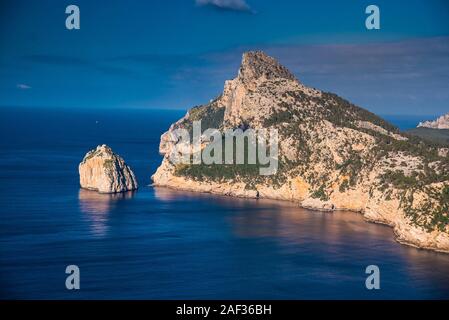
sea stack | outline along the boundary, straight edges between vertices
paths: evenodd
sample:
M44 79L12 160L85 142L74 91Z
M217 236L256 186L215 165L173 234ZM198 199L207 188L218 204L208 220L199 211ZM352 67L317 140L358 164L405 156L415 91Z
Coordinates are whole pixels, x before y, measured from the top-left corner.
M136 190L138 186L136 178L132 170L119 155L115 154L109 146L103 144L92 150L87 153L82 161L79 165L80 185L83 188L97 191L101 193L115 193Z

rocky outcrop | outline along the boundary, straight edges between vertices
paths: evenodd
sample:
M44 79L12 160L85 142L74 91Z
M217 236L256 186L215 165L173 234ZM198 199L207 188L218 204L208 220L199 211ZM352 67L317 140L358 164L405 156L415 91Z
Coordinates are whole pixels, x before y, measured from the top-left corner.
M248 52L243 55L242 64L236 78L225 82L223 94L208 104L191 109L161 137L160 153L165 157L152 178L156 186L164 186L184 190L214 193L239 197L266 198L293 201L304 207L320 210L349 210L361 212L367 220L393 226L397 241L413 246L449 253L449 159L436 147L422 140L410 139L400 133L398 129L375 115L335 95L305 86L275 60L261 52ZM172 134L176 128L191 129L193 121L202 120L203 131L209 128L226 129L244 128L263 129L277 129L279 133L279 168L276 174L262 177L248 166L191 164L182 166L171 161L172 150L179 150L181 142ZM184 150L190 148L183 141L182 146Z
M423 127L435 129L449 129L449 113L444 115L433 121L430 121L420 122L417 127Z
M120 156L114 153L111 148L106 145L99 145L96 149L89 151L79 165L80 185L83 188L97 191L101 193L115 193L136 190L138 187L136 177L131 169Z

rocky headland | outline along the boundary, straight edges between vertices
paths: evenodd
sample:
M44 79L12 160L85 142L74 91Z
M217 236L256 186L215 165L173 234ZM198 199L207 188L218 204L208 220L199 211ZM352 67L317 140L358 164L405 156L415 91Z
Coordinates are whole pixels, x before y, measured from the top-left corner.
M392 226L398 242L421 248L449 252L449 155L440 153L438 147L416 137L404 135L395 127L374 114L351 103L336 95L305 86L291 73L274 59L261 51L244 53L237 78L225 82L223 93L207 104L190 109L184 117L175 123L161 137L160 152L164 157L162 163L153 176L154 185L199 192L207 192L238 197L266 198L293 201L304 207L320 210L350 210L362 213L367 220ZM227 129L242 128L276 128L279 133L279 168L275 175L263 176L251 165L233 165L177 164L172 162L169 155L179 142L172 134L175 129L180 128L191 130L193 122L202 120L202 130L209 128Z
M433 121L428 121L420 122L417 127L419 128L420 127L436 129L449 129L449 113L444 115L443 115L440 117Z

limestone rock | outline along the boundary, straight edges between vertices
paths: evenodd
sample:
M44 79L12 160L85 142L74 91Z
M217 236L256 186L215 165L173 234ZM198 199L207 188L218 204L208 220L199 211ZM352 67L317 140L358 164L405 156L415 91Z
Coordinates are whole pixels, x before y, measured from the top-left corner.
M138 188L136 177L131 169L120 156L114 153L111 148L103 144L96 147L96 149L89 151L79 165L80 185L83 188L97 191L101 193L114 193L130 191Z
M433 121L430 121L420 122L417 127L423 127L437 129L449 129L449 113L444 115Z
M241 66L239 70L238 78L244 83L251 83L260 78L269 79L280 79L280 78L292 80L296 80L294 75L285 67L278 63L278 61L261 51L250 51L243 54Z

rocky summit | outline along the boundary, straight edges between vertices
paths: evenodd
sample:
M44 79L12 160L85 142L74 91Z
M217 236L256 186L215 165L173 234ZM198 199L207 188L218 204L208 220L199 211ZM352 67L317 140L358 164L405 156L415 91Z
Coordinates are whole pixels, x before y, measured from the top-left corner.
M120 156L114 153L111 148L106 145L99 145L96 149L89 151L79 165L80 185L83 188L97 191L101 193L116 193L134 190L138 188L136 177L131 169Z
M444 115L433 121L428 121L420 122L417 127L422 127L436 129L449 129L449 113Z
M206 192L240 197L267 198L293 201L304 207L321 210L350 210L362 213L367 220L392 226L397 240L405 244L449 253L449 159L447 154L441 153L441 147L416 137L403 134L395 127L374 114L351 103L337 95L305 86L273 58L260 51L245 53L237 77L225 82L223 93L210 103L192 108L161 137L160 153L164 155L162 163L152 178L156 186L164 186L191 191ZM279 133L279 167L275 175L261 176L253 165L193 164L178 164L171 161L170 154L179 142L171 133L178 128L191 130L194 120L202 122L202 129L215 128L222 130L239 128L268 129L277 129Z

